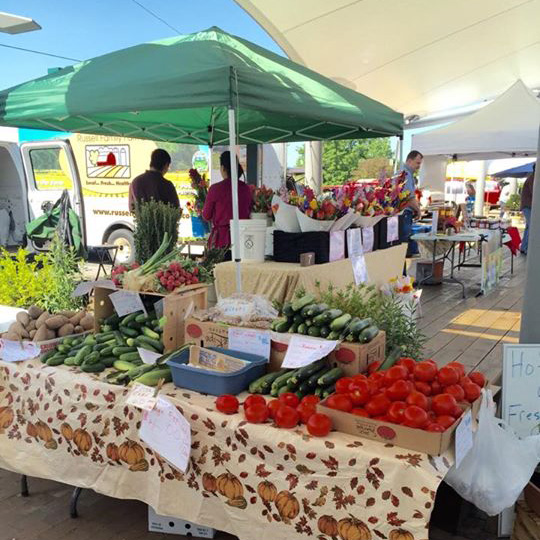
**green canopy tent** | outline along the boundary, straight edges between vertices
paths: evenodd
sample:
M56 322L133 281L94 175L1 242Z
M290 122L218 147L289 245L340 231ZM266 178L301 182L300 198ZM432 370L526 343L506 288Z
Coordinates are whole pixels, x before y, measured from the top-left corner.
M289 60L215 27L208 30L135 46L88 60L46 76L15 86L0 93L0 125L130 137L182 143L217 145L229 144L234 155L238 144L362 138L402 135L403 116L383 105ZM236 161L232 159L234 225L232 233L235 260L239 260L237 247L239 238ZM240 290L240 266L237 264L237 282Z

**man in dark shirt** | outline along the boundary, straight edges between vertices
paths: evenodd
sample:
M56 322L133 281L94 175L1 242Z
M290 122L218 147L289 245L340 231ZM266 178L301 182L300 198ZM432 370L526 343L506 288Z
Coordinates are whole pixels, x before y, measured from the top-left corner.
M522 254L526 255L528 250L528 244L529 228L531 217L532 200L533 192L535 169L535 164L533 167L533 171L526 179L522 189L521 200L521 210L526 221L526 225L520 248Z
M179 199L173 183L165 179L164 175L168 172L171 161L171 157L167 151L158 148L152 152L150 166L146 172L136 177L130 185L129 192L129 207L132 212L136 202L146 202L152 199L169 204L174 207L180 209Z

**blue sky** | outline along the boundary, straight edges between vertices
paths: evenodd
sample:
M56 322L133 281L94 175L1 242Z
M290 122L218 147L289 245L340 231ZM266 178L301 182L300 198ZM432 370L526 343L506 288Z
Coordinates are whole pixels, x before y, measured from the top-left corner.
M175 35L175 31L149 14L132 0L24 0L2 0L0 7L1 11L33 18L42 26L42 30L18 35L0 34L0 44L32 49L81 60L87 59L122 48ZM254 42L275 52L282 54L278 47L262 28L232 0L137 0L183 34L215 26ZM63 67L73 62L0 47L0 62L3 67L0 87L5 88L45 74L50 67Z

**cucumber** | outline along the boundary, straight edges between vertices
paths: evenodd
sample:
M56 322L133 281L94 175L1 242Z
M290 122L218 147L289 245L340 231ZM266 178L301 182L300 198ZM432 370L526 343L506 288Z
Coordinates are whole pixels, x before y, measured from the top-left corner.
M82 344L84 340L84 337L80 337L73 339L72 346L74 346L74 347Z
M101 363L107 367L112 367L115 361L117 361L117 358L114 356L107 356L105 357L101 356L100 359L100 363Z
M312 326L313 324L313 320L309 318L305 319L304 323L308 328Z
M391 350L389 354L379 367L377 371L384 371L388 369L394 365L401 356L402 352L400 347L396 347Z
M273 382L279 377L289 371L284 368L278 371L266 374L252 382L249 386L248 393L256 393L265 394L270 392Z
M90 345L85 345L78 351L77 352L75 356L75 365L81 366L82 362L83 362L84 358L92 352L92 346Z
M358 337L358 341L361 343L367 343L371 341L378 335L379 331L378 327L374 325L368 327L361 332Z
M107 347L99 351L100 353L100 357L104 357L111 356L113 355L113 351L114 347L112 346L107 346Z
M125 316L121 319L119 325L121 326L119 327L124 326L135 320L138 315L141 313L139 313L140 309L139 311L132 313L129 314Z
M297 333L304 335L307 334L307 329L308 329L305 323L300 323L297 329Z
M328 305L323 303L319 303L321 304L312 304L309 308L307 315L308 317L313 318L317 316L322 313L328 309Z
M327 365L326 359L320 359L308 365L298 369L295 374L290 380L291 380L297 383L302 382L310 378L314 374L321 369Z
M86 345L92 345L92 346L96 344L96 341L94 335L90 334L91 335L86 336L83 342Z
M157 323L158 327L163 330L165 326L167 321L167 317L165 315L160 318L159 319Z
M132 328L130 328L126 326L120 326L119 329L121 333L129 337L136 337L139 335L138 331Z
M115 347L111 350L113 355L118 357L122 354L127 353L131 353L136 352L136 347Z
M60 352L64 353L68 351L69 351L70 347L66 345L62 344L58 344L60 345L57 345L57 350Z
M96 363L99 362L100 357L100 353L96 351L89 353L89 355L85 356L81 365L90 364Z
M106 366L103 364L98 362L98 363L87 364L85 363L84 362L80 369L84 372L88 372L88 373L92 372L95 373L104 371Z
M305 307L311 304L315 303L316 299L314 295L310 293L308 293L303 296L292 301L291 307L294 312L299 312Z
M126 326L133 329L140 331L142 326L142 324L134 320L133 320L124 325Z
M135 362L140 361L140 356L138 352L125 352L127 353L120 354L118 358L123 361L130 362Z
M289 329L290 325L287 319L283 318L284 319L278 319L278 321L274 326L273 330L279 333L285 333Z
M335 367L323 375L316 381L319 386L326 387L336 383L338 379L343 376L343 370L339 367Z
M138 338L128 338L124 341L126 342L126 346L132 347L136 347L136 339Z
M108 332L113 330L113 327L111 325L103 324L102 326L101 324L100 331L103 332Z
M152 339L160 341L159 340L161 339L161 335L158 333L145 326L143 326L141 330L142 330L142 334Z
M56 349L51 349L43 355L42 355L40 359L42 363L46 364L48 359L52 358L53 356L57 354L57 353Z
M320 328L316 326L309 326L307 333L309 336L314 337L320 337L321 333Z
M331 331L342 331L350 321L351 321L352 317L350 314L346 313L336 318L331 321L330 326Z
M149 386L157 386L158 382L162 379L164 379L164 382L170 382L172 379L172 375L169 367L161 369L155 369L146 373L135 379L135 382Z
M140 366L137 366L126 373L128 374L129 379L133 380L139 377L145 373L154 369L153 365L144 364Z
M148 320L148 316L146 314L142 313L136 316L134 320L138 323L143 323L147 321Z
M47 366L58 366L64 363L64 360L68 357L65 355L61 354L57 354L46 361Z
M121 360L115 360L113 363L113 367L118 371L120 371L127 372L135 367L137 367L135 364Z
M75 366L75 356L68 356L64 361L64 365L69 366Z
M122 346L125 344L125 340L121 333L120 332L116 330L114 333L114 336L116 343L117 346Z
M70 346L72 346L75 339L76 338L71 337L67 337L62 340L62 344Z
M142 342L138 344L138 348L139 348L150 351L150 352L159 353L163 351L158 351L158 350L147 343L146 342Z
M109 347L110 345L107 343L100 343L98 342L97 344L93 346L93 351L97 351L99 352Z
M154 339L149 337L145 335L143 335L136 338L135 342L141 344L141 343L145 343L149 345L155 349L159 352L163 352L164 348L163 343L159 340Z
M103 323L108 325L115 326L120 322L120 317L115 313L104 319Z
M329 326L324 326L320 327L320 337L323 338L327 338L331 331L330 330Z

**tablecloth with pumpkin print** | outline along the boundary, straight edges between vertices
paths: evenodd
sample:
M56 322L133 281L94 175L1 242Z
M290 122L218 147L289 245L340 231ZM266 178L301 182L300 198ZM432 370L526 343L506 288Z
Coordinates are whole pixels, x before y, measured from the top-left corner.
M310 437L303 428L285 430L266 425L247 424L241 414L226 416L214 410L214 398L166 385L161 391L190 422L192 429L192 448L189 467L185 474L178 471L140 440L138 433L142 412L126 404L127 388L109 385L94 375L75 372L73 368L44 366L37 360L10 364L0 361L0 468L91 489L112 497L138 499L150 505L161 515L174 516L231 533L243 540L263 539L290 540L312 537L321 540L367 540L371 539L406 540L427 540L429 520L437 488L450 464L445 458L435 460L424 454L335 432L323 439Z

